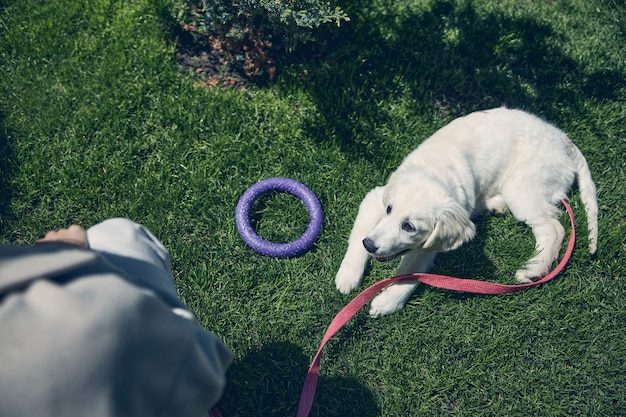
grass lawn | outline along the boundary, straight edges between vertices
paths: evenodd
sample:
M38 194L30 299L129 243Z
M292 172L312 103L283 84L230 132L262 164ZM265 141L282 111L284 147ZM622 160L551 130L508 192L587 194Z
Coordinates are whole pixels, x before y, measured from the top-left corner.
M227 389L219 405L224 416L293 416L307 368L329 321L351 299L334 289L334 280L359 203L369 188L383 183L407 152L453 118L475 110L504 105L527 109L554 123L567 132L587 158L599 191L600 221L598 256L592 260L586 249L584 209L575 189L571 197L580 233L572 260L564 272L551 283L525 292L503 296L469 296L428 288L420 288L404 310L387 318L371 319L363 311L326 347L313 416L626 416L626 9L620 0L533 1L529 0L359 0L340 4L352 18L348 24L318 32L319 46L299 49L280 65L276 82L243 91L202 88L176 69L174 48L168 41L174 7L166 0L125 2L110 0L0 0L0 243L31 244L48 230L77 223L87 226L113 216L126 216L149 227L170 249L178 292L205 326L220 335L236 354ZM314 249L295 259L272 259L255 253L242 242L235 228L234 212L239 196L257 180L277 176L291 177L305 183L319 196L326 220ZM474 241L438 259L436 272L513 283L513 273L534 251L531 230L507 217L478 219L479 233ZM308 213L297 199L283 194L268 197L257 207L260 235L278 241L291 240L304 231ZM372 266L367 284L393 274L393 264Z

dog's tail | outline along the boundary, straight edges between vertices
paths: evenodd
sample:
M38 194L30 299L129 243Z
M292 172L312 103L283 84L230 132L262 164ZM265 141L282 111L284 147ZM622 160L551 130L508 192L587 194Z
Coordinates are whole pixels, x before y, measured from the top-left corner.
M589 252L593 254L597 251L598 228L598 207L596 191L596 187L592 179L590 170L584 156L578 148L567 138L568 151L576 166L576 176L581 199L585 207L589 232Z

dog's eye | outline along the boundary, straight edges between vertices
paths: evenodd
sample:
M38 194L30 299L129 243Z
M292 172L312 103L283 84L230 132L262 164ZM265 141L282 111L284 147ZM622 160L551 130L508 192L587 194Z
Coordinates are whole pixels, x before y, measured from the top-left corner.
M404 231L409 232L415 232L416 230L415 228L410 222L406 221L404 222L403 222L401 226Z
M390 205L388 205L386 209L386 213L389 214L390 214L392 210L392 206Z

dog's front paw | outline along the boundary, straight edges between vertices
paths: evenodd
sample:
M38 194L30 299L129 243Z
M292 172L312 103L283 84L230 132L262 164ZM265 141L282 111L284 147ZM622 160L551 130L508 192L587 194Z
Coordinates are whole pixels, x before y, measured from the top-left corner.
M348 294L358 289L362 279L362 275L358 269L349 267L342 264L338 271L336 275L335 281L336 287L342 294Z
M415 282L401 282L389 286L371 301L369 311L370 316L374 317L378 317L395 313L403 308L408 300L419 284Z
M384 297L384 292L373 299L370 304L369 311L369 315L374 318L392 314L400 310L404 307L404 303L401 303L396 300L389 300L388 297Z

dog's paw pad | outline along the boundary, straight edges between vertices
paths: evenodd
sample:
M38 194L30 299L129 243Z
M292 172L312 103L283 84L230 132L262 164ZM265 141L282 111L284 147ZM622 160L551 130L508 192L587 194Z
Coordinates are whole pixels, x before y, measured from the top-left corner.
M489 198L486 202L486 206L488 211L493 215L500 216L506 214L509 210L505 200L501 195L500 195Z
M503 216L507 214L508 212L508 207L504 206L504 207L497 208L493 208L490 210L490 214L494 216Z

